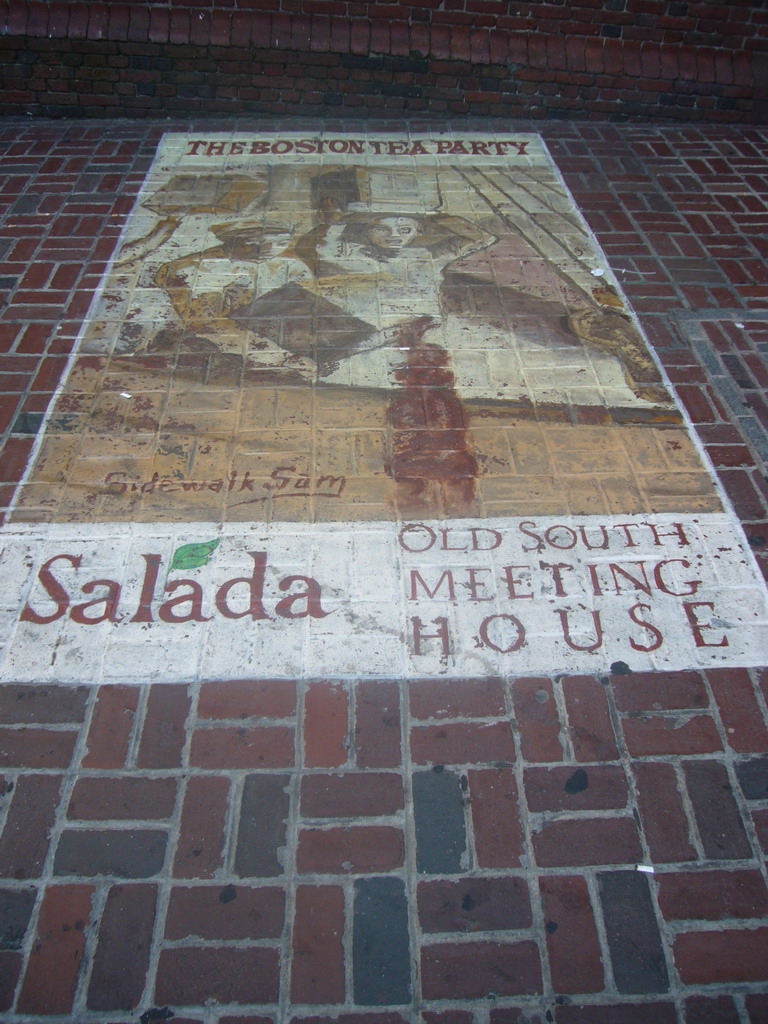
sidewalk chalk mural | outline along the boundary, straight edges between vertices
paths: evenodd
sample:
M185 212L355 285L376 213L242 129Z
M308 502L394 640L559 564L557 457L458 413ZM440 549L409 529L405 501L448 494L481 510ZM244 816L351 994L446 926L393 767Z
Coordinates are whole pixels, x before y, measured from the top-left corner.
M0 678L38 681L164 681L252 676L474 676L606 671L618 661L637 670L767 662L765 590L741 533L703 460L611 272L537 135L203 134L166 135L105 279L0 538L5 588L0 615Z

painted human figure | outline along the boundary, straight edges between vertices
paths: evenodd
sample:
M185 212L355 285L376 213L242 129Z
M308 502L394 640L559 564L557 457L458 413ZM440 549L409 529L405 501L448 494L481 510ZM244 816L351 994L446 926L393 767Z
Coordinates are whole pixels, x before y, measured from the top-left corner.
M291 355L293 365L313 366L320 376L354 354L391 344L401 326L418 316L439 316L440 271L449 262L494 240L465 221L442 215L399 215L355 214L338 215L292 242L287 229L254 222L214 226L212 230L222 245L166 263L158 269L154 281L166 291L181 324L187 347L248 354L267 343Z
M312 273L302 261L286 252L290 242L290 233L285 227L265 225L261 222L246 221L235 224L216 225L211 229L222 244L204 251L187 255L162 265L155 275L154 281L167 293L181 325L181 329L160 331L151 347L160 348L166 343L180 340L185 349L211 350L247 356L254 346L254 339L242 315L255 295L277 291L291 283L312 281Z
M316 230L311 238L299 242L296 248L313 268L320 293L338 305L344 305L379 328L357 344L351 355L390 345L398 358L391 368L392 395L387 410L388 431L385 458L386 473L395 481L395 500L403 514L464 515L472 510L478 465L467 439L468 413L456 389L450 354L439 341L444 314L441 295L444 271L449 264L492 244L495 239L462 219L436 214L423 216L359 214Z

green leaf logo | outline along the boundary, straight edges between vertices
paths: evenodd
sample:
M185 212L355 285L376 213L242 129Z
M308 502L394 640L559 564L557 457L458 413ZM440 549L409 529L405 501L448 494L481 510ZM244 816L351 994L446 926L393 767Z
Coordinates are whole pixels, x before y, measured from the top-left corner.
M203 566L209 562L220 543L220 538L208 542L188 544L183 545L175 551L170 569L191 569Z

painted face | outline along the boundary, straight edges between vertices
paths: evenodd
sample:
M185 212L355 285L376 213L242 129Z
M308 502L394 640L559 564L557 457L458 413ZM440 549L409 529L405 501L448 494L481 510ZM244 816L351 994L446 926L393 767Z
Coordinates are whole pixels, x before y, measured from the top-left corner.
M378 221L368 230L368 237L373 244L382 249L391 252L400 250L413 240L418 231L418 222L414 219L403 217L387 217Z

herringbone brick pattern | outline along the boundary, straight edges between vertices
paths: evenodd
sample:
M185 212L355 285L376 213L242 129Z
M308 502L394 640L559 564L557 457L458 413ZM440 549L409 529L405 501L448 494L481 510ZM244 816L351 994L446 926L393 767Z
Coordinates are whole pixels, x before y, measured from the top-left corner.
M212 1021L367 1019L369 1009L387 1006L386 1020L487 1020L583 1020L666 1019L693 1021L722 1007L735 1020L761 1021L768 949L766 696L767 676L745 671L548 679L335 683L250 680L150 688L1 688L4 820L0 852L3 958L2 1008L25 1020L54 1014L78 1021L128 1021L128 1011L169 1006L185 1020ZM457 1001L474 1007L455 1018Z
M4 790L0 838L0 1010L11 1023L122 1024L172 1019L179 1024L286 1024L295 1021L377 1024L764 1024L768 1019L768 718L768 674L750 669L692 673L436 682L243 681L149 687L0 687L0 765ZM766 133L752 130L546 124L539 128L622 283L765 569L768 540L765 301ZM6 122L0 191L0 352L0 502L7 507L100 278L153 154L160 126ZM275 131L303 125L238 125Z

